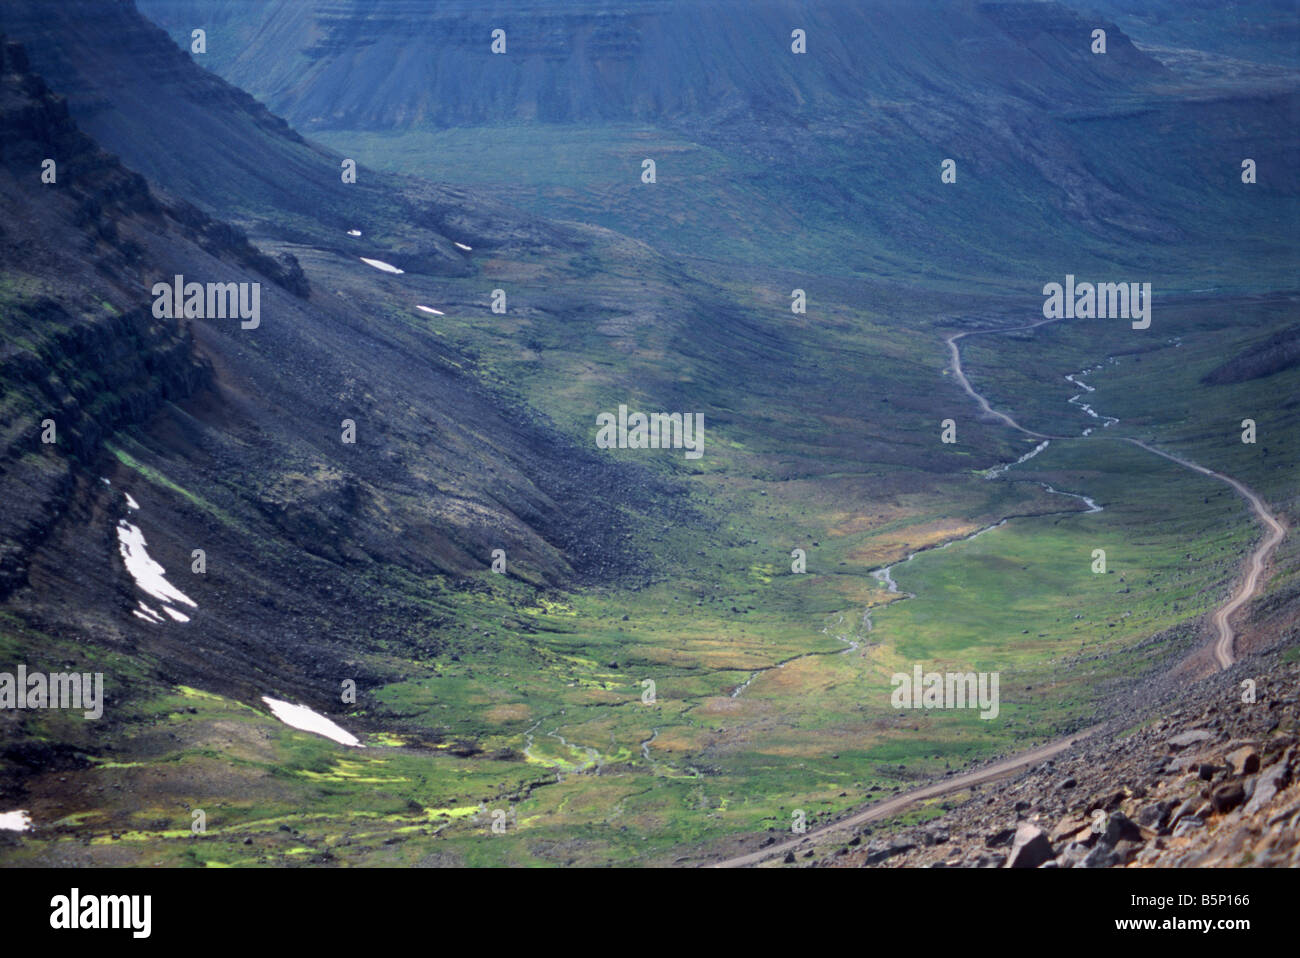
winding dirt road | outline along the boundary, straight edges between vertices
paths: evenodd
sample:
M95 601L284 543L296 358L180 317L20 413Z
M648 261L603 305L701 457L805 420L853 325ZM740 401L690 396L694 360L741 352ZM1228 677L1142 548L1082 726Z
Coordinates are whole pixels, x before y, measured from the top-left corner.
M1098 732L1105 725L1097 725L982 768L905 792L793 839L775 844L755 852L714 863L708 867L742 867L755 865L779 855L811 848L817 839L898 813L916 803L998 779L1051 758ZM1259 591L1266 563L1285 535L1285 528L1255 492L1237 480L1132 438L1115 437L1182 466L1226 483L1247 501L1257 518L1270 531L1249 556L1246 575L1230 599L1215 612L1212 619L1217 635L1213 651L1220 668L1225 669L1235 663L1234 633L1229 618ZM950 369L963 390L975 400L984 412L1026 435L1039 439L1078 439L1044 434L1022 426L1010 416L992 408L986 399L973 389L962 368L957 341L967 336L1025 330L1060 321L1053 319L1018 327L969 331L949 335L946 340L951 356Z
M1024 434L1039 439L1057 439L1076 438L1047 435L1031 430L1021 425L1010 416L992 408L987 399L973 389L963 370L957 341L968 336L1029 330L1045 325L1062 321L1059 319L1048 319L1024 326L995 329L975 330L956 333L947 337L945 341L950 351L950 368L956 380L965 392L977 402L983 412L1001 421Z
M1247 574L1232 597L1214 613L1213 621L1218 637L1213 650L1221 668L1226 669L1235 663L1234 633L1228 619L1243 605L1259 591L1264 570L1270 556L1285 536L1285 528L1256 493L1237 480L1153 447L1139 440L1129 438L1128 441L1152 453L1228 484L1249 503L1256 516L1269 530L1268 535L1258 544L1249 557Z
M757 864L774 856L810 847L812 840L898 813L914 803L1002 778L1023 768L1049 759L1095 733L1104 726L1098 725L1016 755L983 768L942 780L931 785L908 791L864 809L836 822L811 830L802 836L766 847L758 851L713 864L708 867L742 867Z
M1217 634L1214 650L1216 661L1223 670L1235 663L1234 633L1229 621L1230 617L1259 591L1264 570L1269 558L1285 536L1285 528L1257 494L1238 480L1152 446L1134 438L1116 437L1186 468L1226 483L1245 499L1262 525L1268 529L1268 533L1252 552L1248 560L1247 574L1229 600L1215 612L1212 620ZM1071 439L1082 438L1047 435L1024 427L1010 416L991 407L986 398L973 389L962 368L958 340L967 336L1028 330L1062 320L1048 319L1024 326L969 331L952 334L945 339L950 352L950 368L955 379L965 392L978 403L982 411L1028 436L1039 439Z

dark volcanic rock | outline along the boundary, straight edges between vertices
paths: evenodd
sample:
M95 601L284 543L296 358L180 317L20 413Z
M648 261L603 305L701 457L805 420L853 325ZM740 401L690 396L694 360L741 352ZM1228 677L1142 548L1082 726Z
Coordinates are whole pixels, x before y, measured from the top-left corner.
M1246 796L1244 786L1239 782L1231 782L1222 784L1214 789L1211 794L1211 802L1215 811L1222 814L1232 810L1245 801Z
M997 847L1011 843L1016 834L1016 829L1012 828L1003 828L987 835L985 839L985 845L988 847Z
M1167 744L1174 749L1181 749L1210 740L1214 736L1210 731L1203 729L1193 729L1169 737Z
M1101 843L1113 847L1123 840L1142 842L1142 835L1139 826L1121 812L1115 811L1109 816L1106 827L1101 839Z
M1036 868L1053 857L1052 847L1045 833L1035 825L1023 822L1018 828L1006 864L1007 868Z
M1057 853L1037 867L1212 866L1262 865L1300 867L1300 787L1294 776L1300 732L1299 662L1284 661L1274 650L1252 659L1252 674L1259 676L1258 703L1239 703L1238 675L1224 671L1191 685L1171 681L1164 698L1152 702L1148 726L1121 736L1121 746L1103 737L1009 781L991 784L941 819L951 838L944 846L926 845L923 835L935 825L900 830L894 840L918 840L918 848L882 863L888 867L963 863L968 867L989 867L994 858L983 850L992 843L1013 843L1007 861L1021 862L1020 843L1042 850L1035 837L1055 821L1047 839ZM1027 794L1040 797L1014 832L1004 825ZM1090 798L1072 801L1058 786L1065 774L1078 780L1078 792ZM1170 740L1182 744L1182 757L1169 761ZM1214 768L1210 786L1199 777L1202 764ZM1134 717L1126 710L1119 726L1131 730ZM1109 811L1096 833L1097 809ZM861 857L848 856L842 864L865 864ZM1151 772L1168 766L1169 774L1152 779ZM1253 754L1261 769L1255 773L1236 774L1254 766Z
M865 858L867 864L877 864L897 855L902 854L916 847L914 844L897 841L873 841L867 845Z

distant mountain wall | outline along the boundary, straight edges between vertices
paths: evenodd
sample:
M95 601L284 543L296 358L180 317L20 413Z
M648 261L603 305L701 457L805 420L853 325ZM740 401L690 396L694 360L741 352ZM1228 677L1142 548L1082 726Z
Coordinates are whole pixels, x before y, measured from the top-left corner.
M539 3L516 0L279 0L251 5L233 0L140 0L140 8L187 48L194 28L208 31L207 53L195 56L302 129L384 130L520 122L576 123L641 121L672 125L760 115L843 114L865 109L872 98L926 92L959 96L972 87L1007 90L1063 105L1162 74L1159 64L1135 48L1113 23L1085 18L1056 3L897 2L893 0L653 0L613 4L598 2ZM1097 25L1109 30L1107 57L1090 53L1090 32ZM791 33L805 30L809 56L791 55ZM506 56L490 53L495 29L505 30Z
M303 132L405 173L454 180L477 176L546 217L592 222L709 259L727 258L731 239L745 236L744 262L931 281L953 275L1025 291L1066 272L1140 270L1165 288L1272 288L1285 283L1300 215L1300 158L1290 131L1300 119L1300 84L1295 73L1203 52L1155 56L1131 41L1122 24L1134 21L1153 42L1198 41L1221 50L1220 32L1271 49L1252 28L1258 13L1285 35L1296 18L1258 0L1218 13L1199 3L1181 19L1166 3L1150 19L1117 23L1113 4L956 0L644 0L634 3L425 0L138 0L141 9L188 51L193 30L206 30L206 51L191 57L252 94ZM655 128L649 137L694 143L722 162L678 167L664 184L693 180L679 210L646 213L634 194L614 189L566 206L557 190L528 192L526 170L591 170L594 154L568 128ZM449 130L488 154L505 134L516 166L440 154L433 139ZM797 232L802 248L752 229L753 222L779 223ZM1239 182L1242 158L1255 159L1262 174L1249 188ZM957 186L940 187L939 164L947 157L956 161ZM557 135L530 150L526 131L538 125ZM505 30L506 55L491 53L493 29ZM790 51L795 29L805 31L807 54ZM1104 56L1091 50L1096 29L1107 32ZM566 183L582 197L595 182ZM734 206L731 223L713 216Z

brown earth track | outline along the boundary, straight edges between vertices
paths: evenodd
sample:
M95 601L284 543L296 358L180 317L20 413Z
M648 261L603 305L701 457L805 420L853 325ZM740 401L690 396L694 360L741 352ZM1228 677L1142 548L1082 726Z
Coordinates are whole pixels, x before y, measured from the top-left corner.
M983 768L905 792L792 840L769 846L759 851L722 860L707 867L742 867L758 864L775 856L812 846L814 840L895 814L918 802L989 782L1052 758L1105 727L1100 724L1026 751ZM1265 567L1270 556L1285 536L1285 528L1254 491L1237 480L1151 446L1139 440L1125 437L1126 441L1184 467L1227 483L1246 500L1261 523L1269 529L1269 533L1254 549L1248 559L1246 576L1229 600L1216 610L1212 619L1217 635L1213 652L1221 669L1227 669L1235 662L1234 635L1229 618L1259 591ZM1060 320L1046 320L1025 326L963 332L950 335L945 340L951 354L950 368L957 382L980 406L983 411L1025 434L1038 439L1070 439L1081 438L1046 435L1023 427L1010 416L992 408L986 399L974 390L962 369L957 341L965 336L1031 329Z

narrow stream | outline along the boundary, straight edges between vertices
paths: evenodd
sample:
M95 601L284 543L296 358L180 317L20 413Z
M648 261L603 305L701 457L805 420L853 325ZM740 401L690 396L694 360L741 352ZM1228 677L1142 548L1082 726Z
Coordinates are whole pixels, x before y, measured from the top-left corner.
M1004 526L1011 517L1005 517L997 522L984 527L965 537L951 540L940 545L926 547L910 553L903 559L889 565L871 571L870 575L891 593L899 593L899 588L893 576L893 568L909 562L917 555L926 552L947 549L957 543L970 541L992 530ZM1087 506L1086 511L1069 510L1065 512L1038 514L1044 516L1080 514L1090 514L1104 511L1101 506L1089 496L1057 490L1048 483L1035 480L1016 480L1032 482L1050 494L1063 496L1079 500ZM1037 456L1050 445L1051 439L1045 439L1031 450L1012 462L1002 464L986 470L984 474L987 479L994 479L1006 474L1009 470ZM1068 398L1068 402L1079 407L1090 416L1103 421L1103 428L1120 422L1117 418L1100 415L1088 405L1079 401L1083 393ZM1096 389L1078 378L1103 368L1102 363L1074 374L1066 375L1066 380L1089 393ZM1090 426L1082 432L1085 437L1093 431ZM914 594L906 593L905 598L913 598ZM1109 361L1113 364L1117 361L1112 357Z

